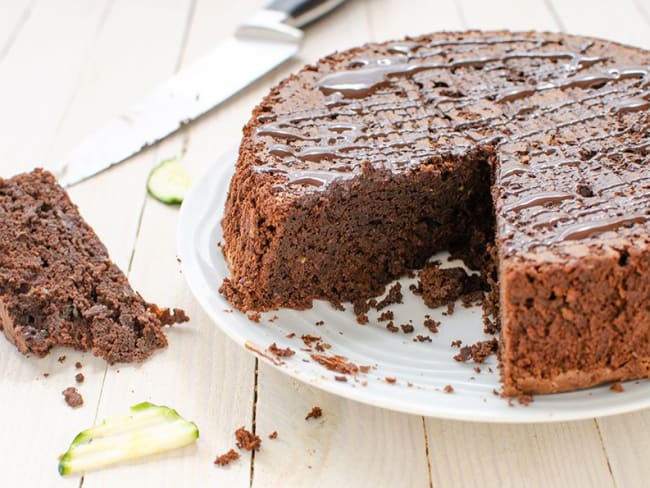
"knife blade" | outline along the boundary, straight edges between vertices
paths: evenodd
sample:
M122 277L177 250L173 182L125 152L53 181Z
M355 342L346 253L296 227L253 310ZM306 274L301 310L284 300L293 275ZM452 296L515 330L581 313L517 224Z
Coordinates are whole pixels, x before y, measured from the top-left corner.
M225 40L202 58L184 68L157 87L147 96L139 102L111 120L103 127L91 134L72 150L64 160L53 169L63 186L68 187L86 179L124 160L175 132L183 126L215 107L297 53L302 42L303 32L298 28L310 23L341 4L346 0L275 0L239 25L234 35Z

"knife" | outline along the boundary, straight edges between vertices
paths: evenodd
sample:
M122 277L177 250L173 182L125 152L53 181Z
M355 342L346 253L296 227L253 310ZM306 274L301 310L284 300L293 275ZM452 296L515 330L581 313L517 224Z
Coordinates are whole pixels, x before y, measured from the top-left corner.
M227 39L202 58L184 68L156 88L145 98L92 134L75 147L54 171L62 185L68 187L86 179L126 159L178 130L183 126L218 105L297 53L301 45L303 33L299 28L312 22L341 4L346 0L274 0L249 19L240 24L233 36Z

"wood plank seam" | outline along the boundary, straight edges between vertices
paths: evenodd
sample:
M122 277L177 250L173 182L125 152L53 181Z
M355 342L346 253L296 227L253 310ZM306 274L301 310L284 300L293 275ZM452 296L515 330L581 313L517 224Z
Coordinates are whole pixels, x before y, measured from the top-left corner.
M432 466L429 449L429 444L427 431L426 426L426 420L424 416L422 416L422 425L424 436L425 455L427 464L428 474L429 488L433 488L433 481Z
M372 0L364 0L364 10L366 25L367 30L369 34L370 40L374 40L375 34L375 27L373 23L372 10Z
M148 193L145 192L143 196L142 202L140 206L140 211L136 228L136 231L133 242L133 247L130 256L126 273L128 278L131 272L134 260L137 244L142 227L143 218L147 202L148 196L147 198ZM154 154L154 161L157 161L158 157L158 150L156 150Z
M595 418L594 421L598 435L601 444L601 448L606 461L608 470L614 487L617 488L618 484L613 472L609 455L601 430L599 420Z
M642 0L634 0L633 2L636 9L641 15L641 16L648 25L650 25L650 13L647 8L641 1Z
M464 29L467 29L469 23L465 14L462 4L461 0L455 0L454 3L455 7L457 11L457 14Z
M256 356L255 361L254 373L253 390L252 421L251 428L253 435L257 435L256 429L257 425L256 420L257 413L258 391L259 365L259 361ZM256 452L254 448L251 452L250 467L249 484L249 488L253 488L254 478L255 456Z
M105 366L102 377L101 384L93 418L93 424L96 424L100 406L103 394L103 390L107 375L108 371L108 366ZM85 474L81 475L79 483L79 488L82 488L84 483L85 478Z
M563 21L560 16L552 1L553 0L544 0L544 4L547 9L560 30L562 32L566 32L566 28Z
M185 56L190 35L191 28L193 24L196 12L196 8L197 0L191 0L190 4L186 18L183 34L179 51L179 55L175 67L174 71L178 72L185 60Z
M18 37L22 29L28 20L32 10L33 5L36 0L31 0L26 6L17 23L12 30L7 40L4 45L0 51L0 64L10 51L13 44Z

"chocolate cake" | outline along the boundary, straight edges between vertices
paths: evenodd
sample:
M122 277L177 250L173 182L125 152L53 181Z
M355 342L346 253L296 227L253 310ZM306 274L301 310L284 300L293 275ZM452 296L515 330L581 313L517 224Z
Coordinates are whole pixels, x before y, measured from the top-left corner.
M557 392L650 375L650 234L650 166L650 97L650 52L602 40L561 34L470 31L434 34L400 41L371 44L329 56L280 82L255 109L244 134L225 209L223 252L232 274L220 289L239 310L268 310L280 307L308 308L314 299L353 302L376 295L394 278L423 264L433 253L447 248L464 257L469 265L485 270L494 269L492 301L501 321L500 354L505 395Z
M70 346L80 350L90 350L110 363L140 361L146 358L155 350L166 346L167 342L162 330L162 326L188 320L183 311L163 309L148 303L131 288L125 275L110 259L106 249L89 225L84 221L64 190L57 183L53 175L39 168L30 173L21 174L9 179L0 179L0 326L8 340L22 352L44 357L54 345Z

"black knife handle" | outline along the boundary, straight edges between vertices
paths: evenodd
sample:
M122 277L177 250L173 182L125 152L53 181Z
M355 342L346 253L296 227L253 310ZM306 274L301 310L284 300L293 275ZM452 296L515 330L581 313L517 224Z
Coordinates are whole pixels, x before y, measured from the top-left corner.
M296 27L302 27L314 21L333 10L346 0L272 0L265 8L268 10L279 11L287 14L289 18L286 23Z

